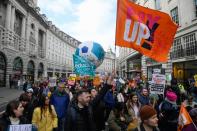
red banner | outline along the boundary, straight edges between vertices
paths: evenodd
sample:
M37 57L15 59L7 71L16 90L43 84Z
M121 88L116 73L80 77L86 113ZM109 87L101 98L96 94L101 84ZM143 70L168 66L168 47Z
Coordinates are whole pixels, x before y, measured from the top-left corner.
M173 22L168 14L158 11L150 9L137 5L132 2L128 0L118 0L117 10L116 41L116 45L123 47L133 48L134 49L138 51L142 54L147 56L159 62L166 62L167 60L169 51L172 45L175 34L178 26Z

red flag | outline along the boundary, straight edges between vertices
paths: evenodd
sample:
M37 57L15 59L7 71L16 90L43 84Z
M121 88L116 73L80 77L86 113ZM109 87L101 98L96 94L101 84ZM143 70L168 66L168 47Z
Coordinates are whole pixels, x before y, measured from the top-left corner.
M178 26L173 22L168 14L158 11L150 9L137 5L132 2L128 0L118 0L117 11L116 33L116 45L123 47L125 47L132 48L149 57L157 61L162 62L166 62L168 57L168 54L174 38Z
M178 121L178 130L176 131L182 131L182 128L187 125L190 124L194 123L193 122L189 114L183 104L182 103L180 110Z

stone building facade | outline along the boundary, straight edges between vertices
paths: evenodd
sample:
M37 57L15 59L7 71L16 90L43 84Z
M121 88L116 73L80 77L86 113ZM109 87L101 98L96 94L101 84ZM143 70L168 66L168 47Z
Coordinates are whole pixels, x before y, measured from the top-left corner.
M116 67L115 60L116 59L115 52L114 54L110 48L106 53L105 51L105 57L103 62L96 70L96 72L101 74L108 73L112 73L113 70L116 69L115 65Z
M55 43L61 43L61 48L64 46L68 46L70 50L63 50L60 52L66 52L66 54L71 54L74 52L74 49L80 42L76 40L70 36L66 34L61 31L53 30L54 25L52 26L50 21L47 20L46 15L40 14L40 10L37 6L37 0L1 0L0 3L0 87L9 87L10 83L16 83L20 79L27 79L33 81L43 77L47 77L47 72L50 67L47 65L51 65L51 59L47 56L49 53L48 48L52 42L48 41L54 38L57 42ZM72 56L70 55L68 57L63 54L66 57L58 58L62 60L65 59L67 60L61 61L61 66L57 61L54 69L67 70L70 72L72 71L71 66ZM50 50L57 50L54 45L54 48L50 48ZM70 64L67 65L68 58ZM58 52L52 54L58 54Z
M74 54L76 49L80 43L80 42L75 39L71 37L67 34L61 31L54 25L50 22L49 23L49 29L47 32L47 46L46 50L47 58L46 56L47 62L47 76L57 76L55 77L65 76L63 77L69 76L69 74L73 73L73 54Z

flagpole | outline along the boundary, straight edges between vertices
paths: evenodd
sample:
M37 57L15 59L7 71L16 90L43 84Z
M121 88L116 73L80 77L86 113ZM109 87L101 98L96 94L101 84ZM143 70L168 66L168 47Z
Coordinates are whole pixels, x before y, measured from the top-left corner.
M115 54L114 65L115 77L116 75L116 31L115 32ZM119 0L117 0L117 4L116 17L116 29L117 31L117 24L118 16L118 12Z
M192 124L193 124L196 130L197 130L197 128L194 122L193 121L192 119Z

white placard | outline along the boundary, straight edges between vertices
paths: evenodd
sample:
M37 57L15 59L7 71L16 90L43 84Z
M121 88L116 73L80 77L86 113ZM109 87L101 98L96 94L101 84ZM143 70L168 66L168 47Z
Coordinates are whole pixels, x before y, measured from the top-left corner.
M9 131L32 131L32 124L23 124L19 125L10 125L9 127Z
M160 74L161 73L161 69L153 69L153 74Z
M56 85L56 79L57 81L56 77L50 77L49 80L49 87L55 87Z
M164 94L165 85L166 81L166 79L165 75L157 74L153 74L152 79L151 85L150 92L154 94Z

